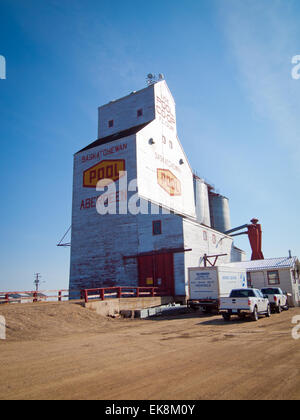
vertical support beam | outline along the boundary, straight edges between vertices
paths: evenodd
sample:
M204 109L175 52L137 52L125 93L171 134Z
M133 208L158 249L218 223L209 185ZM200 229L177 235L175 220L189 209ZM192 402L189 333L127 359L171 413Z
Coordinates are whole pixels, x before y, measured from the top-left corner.
M100 298L103 302L105 299L105 295L103 287L101 290L100 288Z

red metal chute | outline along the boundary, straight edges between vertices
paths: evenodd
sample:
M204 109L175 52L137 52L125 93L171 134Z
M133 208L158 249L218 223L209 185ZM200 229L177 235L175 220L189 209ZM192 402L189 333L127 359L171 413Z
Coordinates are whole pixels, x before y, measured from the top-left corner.
M244 235L244 234L248 235L249 241L251 246L252 252L251 260L260 260L264 259L264 256L262 250L262 228L260 224L258 224L259 219L253 218L251 221L252 224L246 224L230 230L224 233L233 237L235 236ZM246 228L249 230L236 234L231 234L244 228Z
M252 250L252 255L251 260L260 260L264 259L264 256L262 250L262 228L260 224L258 224L258 219L253 219L251 220L252 224L248 226L248 235L250 243Z

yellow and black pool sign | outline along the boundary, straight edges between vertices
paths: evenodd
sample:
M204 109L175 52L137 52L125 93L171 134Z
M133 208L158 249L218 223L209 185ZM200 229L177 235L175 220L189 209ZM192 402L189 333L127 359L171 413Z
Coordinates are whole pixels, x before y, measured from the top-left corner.
M109 180L111 184L111 182L115 182L121 178L124 174L120 175L120 172L125 171L125 160L121 159L117 160L104 160L100 162L83 172L83 186L87 188L96 188L98 182L105 179Z

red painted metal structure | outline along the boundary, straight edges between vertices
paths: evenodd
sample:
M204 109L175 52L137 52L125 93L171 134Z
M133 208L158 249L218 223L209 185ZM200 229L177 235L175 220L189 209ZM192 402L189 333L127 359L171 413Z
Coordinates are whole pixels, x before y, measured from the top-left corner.
M81 299L83 299L87 302L92 299L97 299L104 300L110 298L146 297L165 296L170 296L170 290L156 287L135 287L127 286L129 287L122 286L124 287L111 287L103 288L85 289L80 291ZM29 291L7 292L0 292L0 304L7 304L47 302L61 302L69 300L69 290L61 289L62 290L42 291ZM52 293L50 295L45 293Z
M248 235L250 243L252 250L252 255L251 260L263 260L264 256L262 250L262 228L260 224L258 224L258 219L251 219L252 225L248 225Z
M227 256L228 254L209 255L205 254L204 255L203 259L204 263L204 267L207 267L208 264L213 267L216 265L218 258L223 256ZM212 262L208 259L213 258L214 258L214 262Z
M104 288L86 289L81 291L81 297L87 302L92 299L98 299L103 300L111 298L116 298L141 297L169 296L169 290L163 290L157 287L133 287L127 286L129 287L112 287Z
M255 218L254 217L251 221L252 224L247 224L230 230L224 233L233 237L235 236L244 235L242 234L248 235L249 241L251 246L252 252L251 260L263 260L264 256L262 250L262 229L261 224L258 223L259 220ZM249 229L247 231L236 234L231 235L233 232L241 230L241 229L245 228Z

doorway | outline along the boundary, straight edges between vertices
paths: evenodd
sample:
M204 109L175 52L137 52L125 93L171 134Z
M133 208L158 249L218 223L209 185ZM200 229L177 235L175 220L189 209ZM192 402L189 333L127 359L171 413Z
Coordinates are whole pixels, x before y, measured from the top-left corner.
M143 256L138 256L139 283L139 287L158 287L162 291L164 291L171 296L174 296L174 253L165 253L163 254L159 254Z

